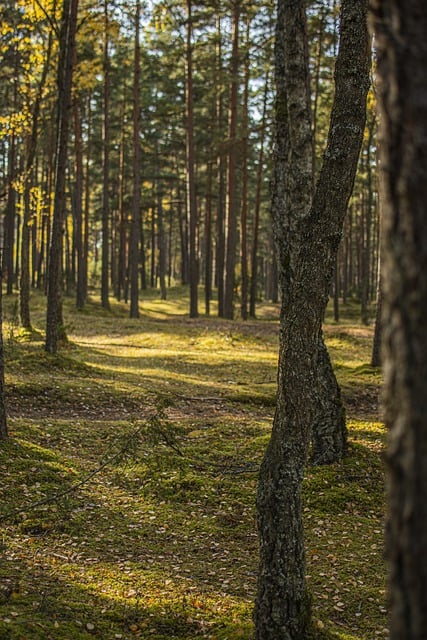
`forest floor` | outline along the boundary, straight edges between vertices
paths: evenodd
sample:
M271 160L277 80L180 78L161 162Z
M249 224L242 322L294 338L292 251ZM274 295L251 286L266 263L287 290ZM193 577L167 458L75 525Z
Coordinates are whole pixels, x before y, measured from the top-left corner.
M204 317L189 320L184 294L163 303L151 296L141 303L141 319L131 320L124 304L113 302L109 313L93 299L82 313L73 310L73 299L64 300L69 343L54 357L43 352L44 311L42 297L33 296L33 334L18 330L16 299L5 299L6 380L10 438L0 449L1 490L0 639L5 640L175 639L248 640L253 637L252 611L256 587L257 553L255 502L258 469L270 433L274 408L278 336L278 309L273 305L260 306L259 319L243 322ZM307 568L317 638L342 640L370 640L387 637L383 551L383 464L384 428L379 416L378 399L380 373L369 365L373 328L358 325L356 307L348 306L339 325L327 320L325 333L347 408L350 443L349 455L342 463L327 467L307 467L304 491Z

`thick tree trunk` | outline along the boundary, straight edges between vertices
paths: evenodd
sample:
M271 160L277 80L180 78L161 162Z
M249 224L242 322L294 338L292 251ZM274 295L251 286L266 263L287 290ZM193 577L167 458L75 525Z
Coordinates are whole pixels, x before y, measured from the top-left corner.
M308 637L310 620L306 582L301 506L301 485L312 427L321 408L319 401L319 365L330 364L320 341L322 321L327 302L346 209L351 192L364 128L370 65L367 25L367 0L343 0L341 14L341 37L335 77L336 90L327 147L314 197L311 192L312 160L312 137L307 85L308 73L306 26L304 3L291 0L279 0L276 39L276 79L277 83L275 169L272 207L275 236L278 249L282 299L277 404L272 436L260 473L257 505L260 540L260 567L255 614L257 640L304 640Z
M372 4L378 56L379 102L381 107L380 130L380 146L383 188L382 224L383 330L386 423L389 429L387 462L388 511L386 545L389 569L390 617L390 640L425 640L427 625L427 431L426 427L427 371L427 282L426 275L427 253L427 77L425 70L427 55L427 6L424 0L409 0L405 2L375 0Z

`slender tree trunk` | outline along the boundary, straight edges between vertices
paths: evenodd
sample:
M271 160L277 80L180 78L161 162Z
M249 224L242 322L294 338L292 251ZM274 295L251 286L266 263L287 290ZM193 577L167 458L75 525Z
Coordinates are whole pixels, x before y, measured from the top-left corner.
M192 51L193 47L192 42L192 0L187 0L187 30L186 53L186 114L187 118L186 127L186 140L187 170L186 174L187 184L187 211L189 219L189 272L190 294L190 317L198 317L198 268L196 238L197 226L197 209L195 177L194 165L195 161L194 154L194 125L193 102L193 60Z
M2 261L6 284L6 294L11 295L13 291L13 285L15 276L13 254L14 256L16 209L16 192L13 184L16 176L16 139L14 134L11 135L8 156L8 184L6 205L4 219L4 248Z
M427 370L427 282L425 268L427 261L427 101L427 77L424 69L427 56L427 4L421 0L409 0L405 2L374 0L372 4L378 54L379 101L381 109L380 128L380 153L383 183L382 230L382 270L384 290L383 331L386 423L390 431L386 456L388 500L386 536L386 548L389 570L390 640L424 640L427 627L427 432L426 428Z
M139 98L140 82L140 18L141 8L139 0L137 0L135 14L134 68L133 91L133 184L132 217L130 239L130 252L129 259L130 281L130 318L139 318L139 260L140 230L141 226L140 221L140 202L141 198L140 173L140 102Z
M208 170L208 180L206 201L205 220L205 312L207 316L210 314L210 303L212 296L212 175L213 171L211 162L209 162L207 172Z
M110 209L109 194L110 160L110 117L109 113L110 93L110 68L109 45L109 25L108 0L104 0L104 31L103 54L103 128L102 135L103 157L103 175L102 198L102 244L101 267L101 304L103 308L110 309L109 296L109 245Z
M89 246L89 225L90 203L90 187L91 147L92 123L91 96L89 95L87 102L87 136L86 151L85 166L83 206L82 235L82 251L83 255L81 277L81 283L78 279L78 287L81 286L81 298L85 304L88 296Z
M42 96L50 64L50 58L52 43L52 36L50 32L46 52L45 60L33 107L32 115L31 130L28 142L25 167L24 184L24 207L21 250L20 298L20 315L21 325L27 329L31 329L30 298L30 262L29 258L30 236L30 232L29 225L31 214L30 194L32 173L36 154L37 146L40 111Z
M6 414L5 395L4 370L5 363L4 359L3 336L3 289L2 270L0 266L0 441L7 439L8 435L7 412ZM1 266L1 254L0 256L0 264Z
M253 230L251 257L251 273L250 296L249 313L250 317L255 318L256 312L257 287L258 265L258 247L259 225L261 202L261 194L263 171L265 134L268 90L268 73L265 84L261 125L261 135L258 162L256 184L255 209L254 213Z
M240 9L240 0L235 0L233 6L233 31L232 35L231 76L229 107L229 141L227 183L227 238L225 268L224 309L224 318L233 319L234 313L235 273L237 241L237 210L238 206L237 185L237 157L238 153L237 144L238 91L239 85L238 73L239 67L239 31Z
M46 314L46 333L45 350L50 353L56 353L57 349L58 338L65 337L62 314L62 236L65 217L66 193L66 169L68 145L68 135L72 98L71 94L75 40L77 22L78 0L64 0L59 47L58 75L57 124L57 146L55 166L55 180L54 209L49 257L47 313Z
M164 227L163 196L162 189L162 182L159 178L157 181L157 221L158 243L159 250L158 255L158 269L160 289L161 299L165 301L167 297L166 284L166 241Z
M76 309L82 310L85 303L85 297L84 276L85 270L84 263L85 259L83 239L83 190L84 186L83 165L83 149L81 125L81 118L77 96L75 97L74 106L74 132L75 154L75 172L74 195L74 211L75 233L75 239L77 258L77 275L76 298Z
M218 294L218 313L219 317L224 317L224 280L225 258L225 216L226 174L226 165L223 144L220 142L223 137L224 104L223 87L222 51L221 40L221 17L218 9L217 22L217 31L216 35L217 39L216 56L217 65L216 88L216 135L218 147L217 160L218 192L216 223L216 248L215 257L216 269L215 278Z
M248 318L248 265L247 248L248 244L247 235L248 201L248 143L249 129L248 125L249 119L249 82L250 78L249 51L250 23L250 17L247 15L246 34L246 48L244 68L244 88L243 101L242 124L243 133L242 148L242 195L240 225L240 252L241 274L241 316L244 321Z

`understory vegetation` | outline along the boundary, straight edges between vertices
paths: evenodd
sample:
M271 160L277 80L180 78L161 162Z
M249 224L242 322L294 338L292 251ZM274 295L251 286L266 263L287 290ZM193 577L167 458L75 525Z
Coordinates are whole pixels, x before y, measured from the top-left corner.
M176 639L247 640L253 637L252 610L255 593L258 555L255 510L257 472L269 437L274 409L278 342L278 307L261 305L257 319L245 322L203 317L188 319L188 299L177 289L166 302L149 295L141 305L141 319L129 319L125 304L114 302L109 313L92 300L82 312L74 311L72 299L64 299L68 341L55 357L43 351L44 302L35 294L32 332L20 332L16 318L17 303L13 295L5 299L6 385L10 438L0 449L1 495L0 637L5 640ZM385 584L382 547L384 511L382 453L385 435L378 408L379 371L369 366L373 327L360 327L353 305L343 305L340 325L326 319L325 334L346 404L350 439L349 454L343 462L329 467L307 467L304 495L307 565L315 625L313 635L324 640L369 640L386 637Z

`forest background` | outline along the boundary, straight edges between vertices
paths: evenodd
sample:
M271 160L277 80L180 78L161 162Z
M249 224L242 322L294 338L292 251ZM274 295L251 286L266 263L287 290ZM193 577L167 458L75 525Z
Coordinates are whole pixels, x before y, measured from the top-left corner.
M10 403L19 416L13 423L15 437L3 452L22 462L21 493L10 493L4 517L15 522L4 541L15 572L5 582L4 633L64 638L72 625L74 638L115 632L113 637L251 637L250 610L256 552L253 546L253 476L265 439L274 399L278 287L275 252L269 213L273 107L273 53L274 7L241 2L206 5L190 3L80 4L75 23L75 45L67 45L60 27L62 4L6 2L2 8L1 189L4 204L2 265L6 291L7 347L17 377L11 380ZM369 541L374 572L334 573L338 559L324 541L310 550L315 565L320 557L314 597L330 601L316 620L319 633L329 637L371 637L385 634L382 569L378 556L381 530L381 466L378 456L382 435L376 412L377 370L370 367L372 305L378 286L379 235L374 94L370 92L363 148L335 271L331 320L344 324L329 337L348 377L338 375L348 404L354 407L353 458L331 469L314 472L314 494L323 486L336 485L337 491L306 516L315 519L314 537L323 529L335 537L334 515L354 523L341 539L343 548L355 544L353 533L361 536L350 566L362 565L360 542ZM123 336L160 318L170 319L169 337L156 330L171 347L169 355L156 354L163 391L150 385L141 395L141 379L122 374L126 390L108 384L116 427L124 445L114 439L112 457L100 458L105 422L113 418L100 388L117 377L122 361L88 357L89 343L111 345L111 332ZM202 538L212 541L209 551L223 567L231 552L233 570L221 582L221 592L210 594L219 572L215 567L193 599L194 578L206 573L205 565L182 570L180 555L168 550L169 560L176 558L175 572L164 583L162 549L152 549L151 559L157 564L151 581L134 570L145 563L129 536L128 568L118 540L130 535L119 526L121 509L132 503L133 512L164 522L160 528L143 534L151 540L166 532L181 503L188 506L178 535L187 559L206 551ZM319 168L326 138L333 92L333 72L338 40L338 2L308 3L315 169ZM81 495L54 506L68 467L78 483L94 472L99 475L104 463L117 465L113 481L107 472L97 486L119 486L112 508L116 512L117 543L103 545L102 514L94 525L92 554L81 553L90 506ZM199 343L227 358L226 351L240 346L254 380L248 381L241 368L242 353L230 365L228 385L245 386L244 393L224 391L224 361L211 381L189 388L173 385L174 408L163 406L171 397L166 360L182 360L182 350ZM89 567L100 554L131 576L132 587L126 591L104 566L104 584L89 588L97 619L83 605L85 588L75 590L75 605L63 607L61 589L79 581L89 585L95 581ZM40 358L45 290L55 291L54 320L67 355ZM80 435L56 412L62 404L73 417L78 396L85 429L95 429L79 465L67 457ZM68 116L63 198L57 206L58 139ZM142 433L146 454L156 462L129 469L128 440L139 442ZM20 507L28 496L29 476L36 471L41 484L34 493L41 496L35 519ZM37 425L24 397L40 412L33 390L46 399L48 424ZM74 72L69 99L63 96L65 55ZM198 516L215 521L215 528L197 533L189 523ZM247 566L240 548L230 551L240 524L250 562ZM224 437L232 448L221 462L203 459L207 447L225 454ZM248 364L268 349L272 360L264 371ZM59 560L58 573L35 561L38 553ZM241 419L243 438L250 421L253 436L245 449L235 428ZM200 361L194 355L181 364L201 377ZM210 494L221 495L221 509L206 512ZM135 335L129 349L158 348ZM143 492L145 506L132 502L130 485ZM206 426L206 401L214 405L217 419ZM168 487L151 494L152 509L145 513L151 484ZM229 530L230 536L216 552L218 532ZM60 549L72 541L81 551L64 555ZM53 436L61 452L53 461L49 441ZM187 425L181 413L203 414ZM317 586L331 571L335 585ZM56 340L45 342L46 352L57 352ZM58 268L53 269L52 246L58 250ZM48 287L52 270L60 285ZM258 393L257 384L268 385L268 393ZM29 557L17 548L28 543ZM85 385L98 400L91 404ZM189 376L175 364L176 376ZM125 324L128 315L142 324ZM146 362L137 362L147 378ZM148 601L140 592L152 588ZM102 606L98 591L108 594ZM46 335L50 326L47 300ZM92 422L99 410L104 420ZM237 463L244 450L247 463ZM222 495L225 481L231 495ZM71 515L70 531L63 523ZM129 409L129 392L136 403ZM358 318L367 329L357 328Z

